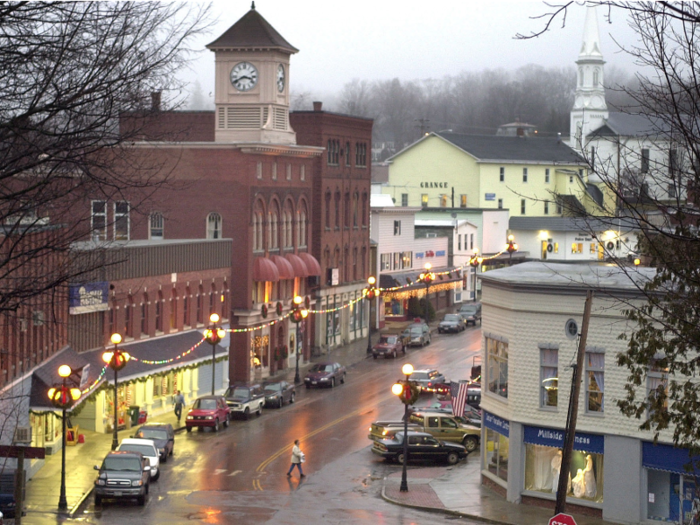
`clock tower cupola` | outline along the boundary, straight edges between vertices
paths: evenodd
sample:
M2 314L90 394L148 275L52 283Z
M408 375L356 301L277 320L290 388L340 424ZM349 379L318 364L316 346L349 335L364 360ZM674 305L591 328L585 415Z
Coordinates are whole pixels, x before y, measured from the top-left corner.
M296 135L289 123L289 72L290 56L299 51L281 36L256 10L253 2L251 9L222 35L206 47L215 53L215 103L216 107L215 142L256 142L280 144L296 144Z

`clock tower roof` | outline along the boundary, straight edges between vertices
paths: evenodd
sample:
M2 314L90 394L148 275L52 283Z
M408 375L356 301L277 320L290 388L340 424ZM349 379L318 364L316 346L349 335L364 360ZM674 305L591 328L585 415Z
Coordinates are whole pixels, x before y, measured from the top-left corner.
M205 47L213 51L226 49L227 50L273 49L292 54L299 51L283 38L265 18L257 12L253 1L251 9L240 19L217 39Z

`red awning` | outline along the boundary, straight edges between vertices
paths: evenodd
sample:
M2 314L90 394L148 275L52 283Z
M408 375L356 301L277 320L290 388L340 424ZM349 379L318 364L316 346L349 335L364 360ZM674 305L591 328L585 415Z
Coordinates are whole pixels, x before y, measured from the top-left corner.
M307 268L303 260L298 256L294 254L289 253L284 256L291 264L294 271L294 277L299 277L306 278L309 274Z
M278 282L280 279L278 268L270 259L263 257L259 257L254 260L253 271L253 280L260 282Z
M309 276L321 276L321 271L320 264L314 256L307 252L300 252L298 255L304 262L307 268Z
M270 259L277 267L280 279L292 279L295 277L294 270L290 262L286 259L278 255L271 255Z

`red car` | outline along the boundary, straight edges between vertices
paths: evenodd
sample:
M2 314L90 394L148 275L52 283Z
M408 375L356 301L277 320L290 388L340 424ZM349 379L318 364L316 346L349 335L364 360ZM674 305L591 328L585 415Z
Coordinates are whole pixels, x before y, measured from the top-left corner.
M397 334L387 334L381 336L379 341L372 349L374 359L381 355L386 358L391 357L396 358L399 352L405 355L406 351L400 336Z
M196 399L186 418L186 431L190 433L193 427L211 427L216 433L222 423L224 427L228 427L230 418L230 410L223 396L206 396Z

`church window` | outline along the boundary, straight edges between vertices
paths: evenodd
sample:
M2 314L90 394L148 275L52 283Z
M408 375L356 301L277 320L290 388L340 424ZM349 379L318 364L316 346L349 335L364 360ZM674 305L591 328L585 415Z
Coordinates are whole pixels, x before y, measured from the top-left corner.
M599 70L597 69L595 69L593 73L593 84L594 86L598 86L599 82Z
M641 172L646 174L649 170L649 149L642 149L641 152Z
M584 82L584 73L583 68L579 68L579 86L583 86Z

